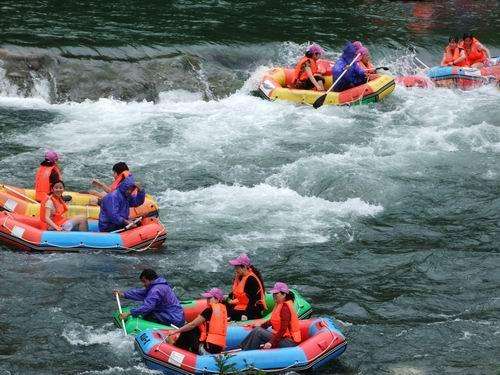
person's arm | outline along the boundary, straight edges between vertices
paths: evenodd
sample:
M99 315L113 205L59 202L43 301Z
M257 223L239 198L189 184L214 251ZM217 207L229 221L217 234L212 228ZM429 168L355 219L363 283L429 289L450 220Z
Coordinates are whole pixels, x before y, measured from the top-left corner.
M446 60L447 55L445 51L443 54L443 55L440 65L442 66L446 66L449 64L445 62Z
M146 315L153 311L162 298L159 291L157 290L150 290L146 295L141 306L131 309L130 312L132 316L142 315Z
M92 179L91 183L92 185L101 189L107 193L111 192L111 186L109 185L104 184L104 183L97 179Z
M144 288L133 288L135 289L130 289L124 292L123 293L123 297L130 300L140 301L144 300L147 294L147 290Z
M290 324L291 317L291 313L289 308L287 304L283 304L282 308L280 312L280 330L274 333L270 341L265 344L264 348L276 348L281 340L282 340L283 336Z
M52 221L51 216L53 212L55 209L51 201L49 204L50 199L49 198L45 204L46 209L45 212L45 220L47 224L49 224L50 227L57 231L62 231L62 227L56 224Z
M205 314L201 313L203 314L198 315L195 319L190 322L187 323L178 329L172 330L167 332L168 336L184 332L187 332L192 330L202 324L206 321L206 319L203 315Z
M486 53L487 57L487 58L491 58L490 52L488 48L485 47L485 46L478 42L478 46L479 48L477 49L484 51Z
M317 81L314 76L310 67L306 65L305 67L305 71L309 79L313 84L316 88L317 90L322 91L322 88Z
M458 58L452 62L452 65L455 65L465 60L466 60L466 55L464 50L462 49L460 49L460 54Z
M135 195L130 195L129 199L128 197L129 203L129 205L132 207L136 207L140 206L144 203L146 194L145 195L145 191L143 189L139 189Z

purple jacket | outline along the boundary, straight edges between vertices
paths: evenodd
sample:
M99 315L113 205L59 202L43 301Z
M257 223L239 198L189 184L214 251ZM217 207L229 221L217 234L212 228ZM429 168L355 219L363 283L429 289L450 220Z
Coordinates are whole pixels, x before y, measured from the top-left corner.
M125 220L129 220L129 213L130 207L136 207L142 205L145 200L145 193L142 189L138 191L136 195L130 195L126 192L136 183L132 175L130 175L123 180L115 191L109 193L104 196L100 204L99 225L99 231L106 232L114 230L124 226L125 224Z
M131 315L135 317L139 315L145 316L151 314L159 321L168 325L173 324L179 327L185 323L184 312L179 301L168 282L162 277L158 277L152 282L148 288L131 289L123 293L125 298L137 301L143 301L143 304L139 307L131 309Z
M338 92L366 83L367 77L363 68L356 61L344 75L341 80L337 83L333 89L333 91ZM343 72L345 67L347 67L356 56L356 47L351 43L347 43L340 58L336 62L332 70L333 79L336 80Z

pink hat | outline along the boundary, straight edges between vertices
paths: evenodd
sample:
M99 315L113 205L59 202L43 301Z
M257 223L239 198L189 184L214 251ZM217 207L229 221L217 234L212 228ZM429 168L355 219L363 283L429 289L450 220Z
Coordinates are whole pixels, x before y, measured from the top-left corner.
M308 47L306 51L312 54L316 53L323 54L324 54L324 50L317 44L313 43Z
M47 161L54 163L59 159L59 156L57 152L53 150L49 149L50 150L46 150L44 156Z
M359 53L361 48L363 48L363 46L361 42L359 41L355 41L351 43L353 44L355 48L357 53Z
M361 48L357 50L357 53L361 54L361 56L367 56L369 53L367 48L363 46L362 48L361 46Z
M290 291L290 290L286 284L282 282L276 282L273 287L270 291L271 294L274 294L280 292L285 293L289 293Z
M222 301L224 298L222 290L218 288L213 288L208 291L204 293L202 293L202 296L206 298L210 298L213 297L220 301Z
M229 261L230 264L234 266L251 266L252 264L249 258L246 254L241 254L241 255L234 259Z

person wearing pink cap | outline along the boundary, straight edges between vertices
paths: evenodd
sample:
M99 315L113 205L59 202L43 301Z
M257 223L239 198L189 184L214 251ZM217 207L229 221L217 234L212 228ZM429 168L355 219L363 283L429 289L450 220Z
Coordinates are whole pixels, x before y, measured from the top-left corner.
M261 348L265 349L289 347L298 345L301 341L301 335L298 317L293 304L294 296L286 284L282 282L277 282L271 290L275 304L270 320L253 329L245 339L241 342L240 346L242 350L253 350ZM271 331L266 329L272 327Z
M44 156L44 160L40 164L35 176L35 182L34 186L35 190L35 198L38 202L42 202L48 195L50 191L51 184L52 184L58 181L62 181L62 173L57 163L59 159L58 153L53 150L46 150Z
M206 352L212 354L217 354L222 352L226 346L227 327L228 323L226 306L222 302L224 298L222 290L218 288L213 288L201 295L207 299L208 307L204 310L193 320L180 328L167 332L168 336L180 334L173 344L177 347L190 351L197 354Z
M262 313L266 310L264 282L260 273L252 264L249 258L246 254L242 254L229 262L234 268L235 276L233 282L232 290L226 302L228 306L230 319L233 321L238 321L250 319L258 319L262 317Z
M367 73L376 73L375 68L371 60L371 57L367 48L365 47L361 47L358 52L359 53L361 54L359 64Z
M325 79L318 71L317 61L322 54L324 54L324 50L317 44L312 44L307 49L304 57L301 58L294 69L293 88L307 90L314 89L318 91L324 91L324 85Z

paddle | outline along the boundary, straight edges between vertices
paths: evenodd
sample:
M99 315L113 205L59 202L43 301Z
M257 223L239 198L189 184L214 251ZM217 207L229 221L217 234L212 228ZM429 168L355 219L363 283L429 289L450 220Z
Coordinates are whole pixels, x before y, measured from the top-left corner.
M127 230L133 226L138 223L143 219L141 215L140 217L137 218L130 223L128 224L123 228L110 232L111 233L118 233Z
M421 64L424 68L429 69L429 66L420 60L418 57L414 56L414 59Z
M119 311L121 317L122 311L121 305L118 293L115 293L115 295ZM126 332L125 324L124 320L120 317L122 324L123 330L126 337L127 334L127 330Z
M328 94L340 80L344 75L347 71L354 63L360 56L359 52L348 66L344 68L343 72L341 74L335 81L329 89L313 103L313 107L316 109L322 106Z

